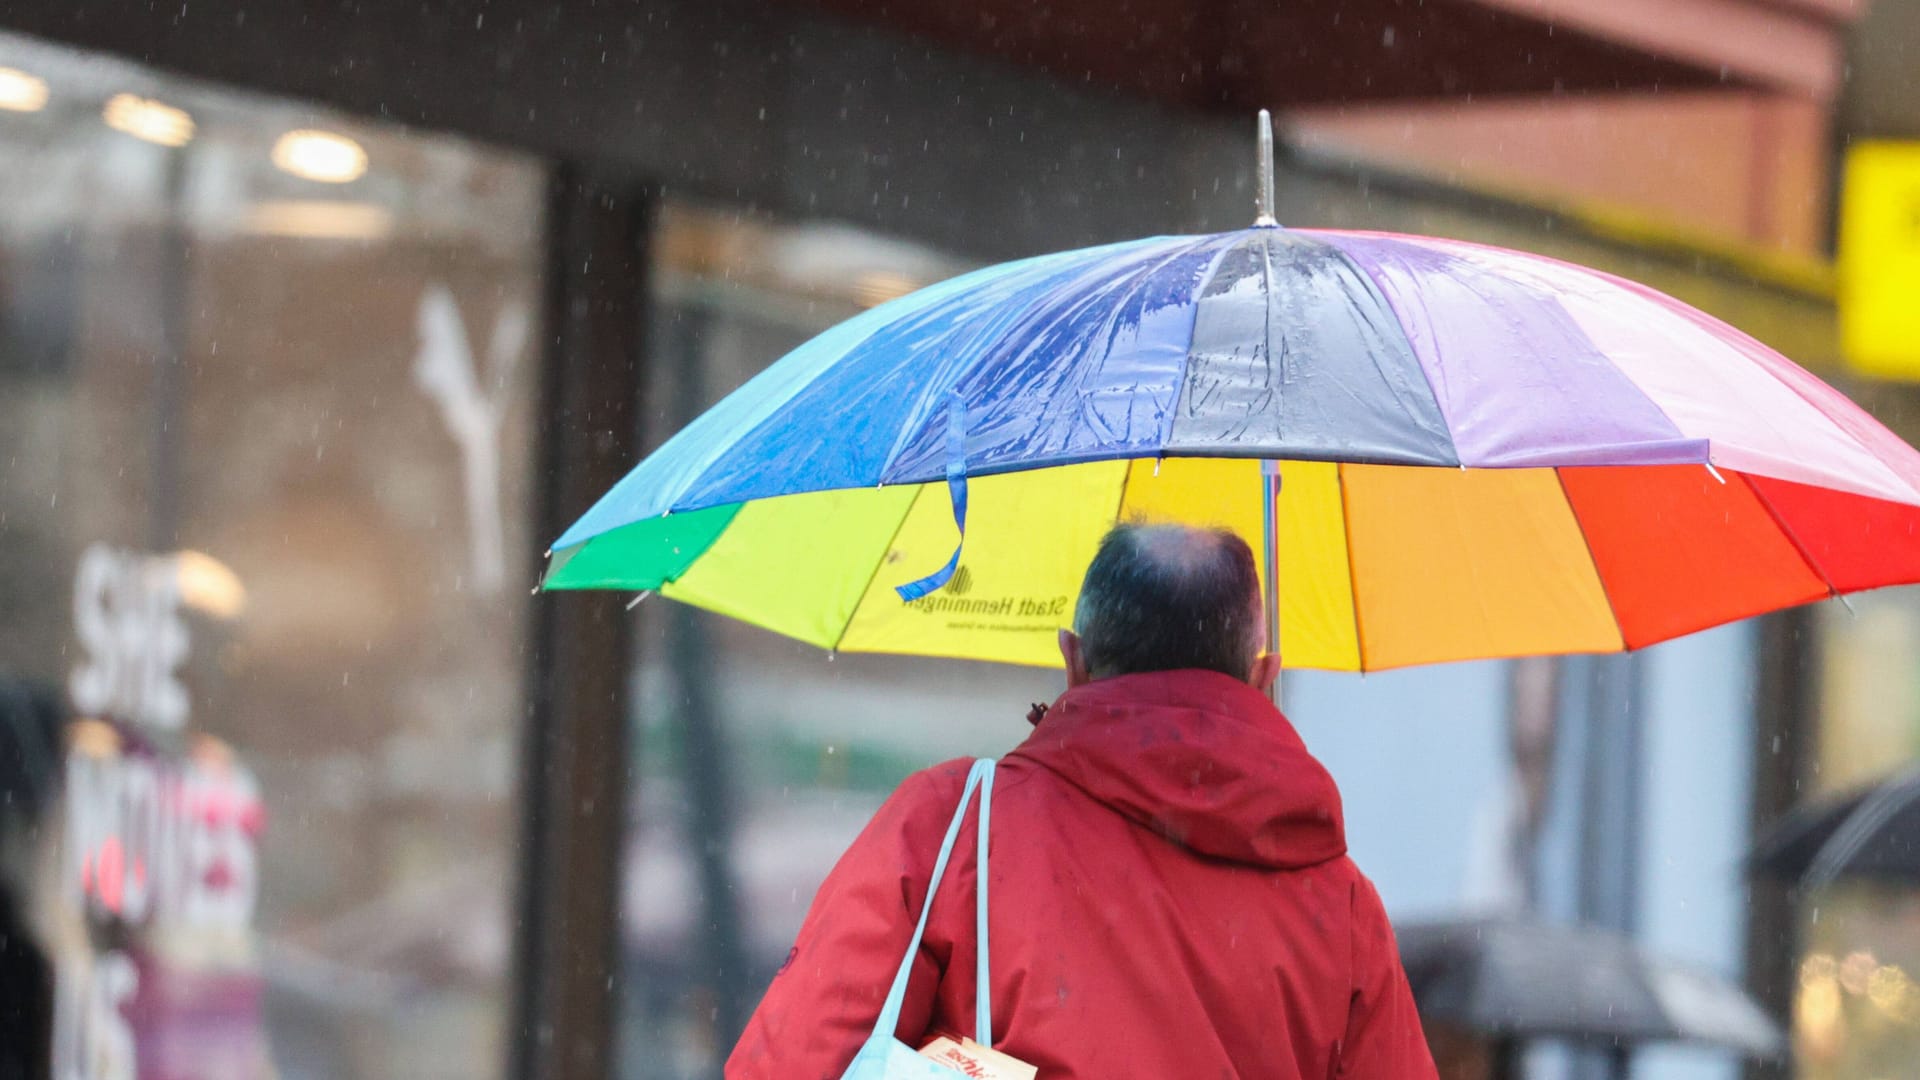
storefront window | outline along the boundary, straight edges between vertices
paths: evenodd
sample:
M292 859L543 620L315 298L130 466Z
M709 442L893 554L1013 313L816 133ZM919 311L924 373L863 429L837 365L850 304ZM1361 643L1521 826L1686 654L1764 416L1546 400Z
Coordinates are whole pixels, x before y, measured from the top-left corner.
M884 656L838 656L691 608L653 600L642 606L636 697L637 773L623 907L626 977L620 1075L637 1080L716 1078L731 1044L784 957L820 881L888 793L910 772L953 757L1001 753L1024 736L1026 703L1052 699L1062 687L1058 672ZM801 341L863 308L968 268L935 252L846 227L820 224L777 225L676 205L663 214L646 440L651 446Z
M1920 899L1910 890L1844 881L1806 897L1802 905L1803 951L1795 1013L1800 1074L1812 1080L1863 1080L1903 1074L1920 1056ZM1850 611L1831 604L1820 616L1823 695L1811 797L1833 794L1881 780L1920 761L1920 589L1906 588L1855 596Z
M74 711L61 791L42 820L13 822L7 888L25 896L56 973L55 1075L64 1080L490 1076L503 1067L524 616L535 543L528 534L542 172L533 162L468 143L352 121L303 106L195 85L124 63L0 37L0 672L10 684L62 691Z

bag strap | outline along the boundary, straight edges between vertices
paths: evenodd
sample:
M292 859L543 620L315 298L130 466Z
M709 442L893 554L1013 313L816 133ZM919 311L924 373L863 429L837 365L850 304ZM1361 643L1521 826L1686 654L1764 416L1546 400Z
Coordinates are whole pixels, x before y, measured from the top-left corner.
M991 1048L993 1041L993 1031L991 1019L991 983L989 966L988 883L990 811L996 766L994 759L981 759L976 766L982 770L980 803L978 813L978 850L976 870L976 1023L974 1039L978 1044Z
M982 789L977 897L978 985L976 996L976 1040L986 1046L991 1037L990 999L986 937L987 896L985 878L989 817L988 813L995 762L991 759L979 759L973 765L940 849L918 921L874 1028L872 1037L891 1039L895 1037L913 964L923 939L933 903L975 791Z

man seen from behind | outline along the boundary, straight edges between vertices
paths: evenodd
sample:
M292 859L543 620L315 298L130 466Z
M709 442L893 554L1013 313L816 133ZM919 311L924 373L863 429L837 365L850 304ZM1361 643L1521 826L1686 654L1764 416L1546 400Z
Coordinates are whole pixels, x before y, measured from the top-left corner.
M1249 546L1229 532L1170 525L1120 525L1104 538L1086 575L1071 631L1059 633L1069 686L1022 744L1001 759L993 795L989 858L993 1047L1038 1068L1038 1080L1432 1080L1435 1074L1387 919L1374 888L1347 856L1337 786L1265 693L1279 673L1279 657L1262 653L1266 633L1258 577ZM839 1080L871 1030L919 915L938 850L970 767L959 760L908 777L852 845L819 890L788 961L769 989L725 1067L728 1080ZM897 1037L916 1048L938 1034L973 1035L975 824L969 815L918 950Z

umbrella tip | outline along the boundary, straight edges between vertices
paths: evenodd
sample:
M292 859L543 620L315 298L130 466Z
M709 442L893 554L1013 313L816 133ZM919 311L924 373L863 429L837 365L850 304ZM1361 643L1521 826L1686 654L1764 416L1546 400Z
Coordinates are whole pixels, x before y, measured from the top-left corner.
M1254 227L1277 227L1278 223L1275 217L1274 144L1271 115L1267 109L1260 109L1257 118L1257 156L1256 216Z

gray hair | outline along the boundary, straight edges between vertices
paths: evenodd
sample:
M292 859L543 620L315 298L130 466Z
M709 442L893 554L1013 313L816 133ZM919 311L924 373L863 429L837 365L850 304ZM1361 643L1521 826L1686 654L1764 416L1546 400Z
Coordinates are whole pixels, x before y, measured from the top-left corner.
M1090 675L1096 678L1165 670L1205 669L1245 680L1265 643L1264 609L1254 557L1247 543L1230 531L1169 524L1120 524L1103 538L1084 579L1073 621Z

